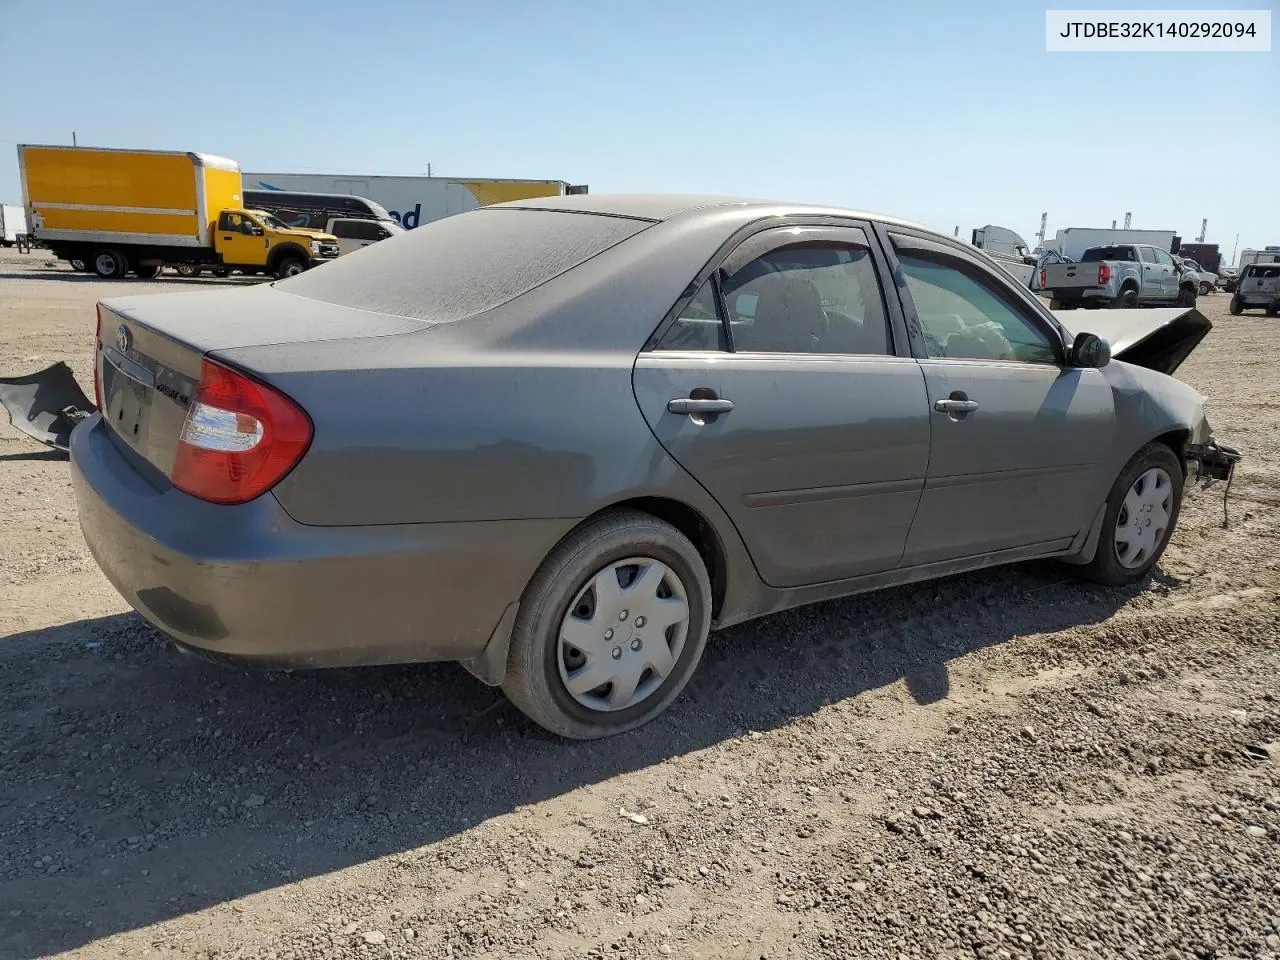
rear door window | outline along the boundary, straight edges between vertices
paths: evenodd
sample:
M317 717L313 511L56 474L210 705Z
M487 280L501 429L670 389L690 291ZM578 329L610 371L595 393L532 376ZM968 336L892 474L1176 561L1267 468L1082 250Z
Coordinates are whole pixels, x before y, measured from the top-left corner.
M407 232L394 243L372 245L358 257L345 257L277 283L278 288L297 295L374 312L410 317L431 323L453 322L497 307L577 266L633 236L650 225L650 220L546 210L510 209L480 209L440 219Z

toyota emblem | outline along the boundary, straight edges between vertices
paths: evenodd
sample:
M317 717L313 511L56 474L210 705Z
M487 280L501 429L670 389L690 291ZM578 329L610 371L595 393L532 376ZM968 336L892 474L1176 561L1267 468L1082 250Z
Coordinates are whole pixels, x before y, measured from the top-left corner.
M125 324L120 324L117 331L116 342L116 347L123 353L127 353L130 347L132 338L129 329Z

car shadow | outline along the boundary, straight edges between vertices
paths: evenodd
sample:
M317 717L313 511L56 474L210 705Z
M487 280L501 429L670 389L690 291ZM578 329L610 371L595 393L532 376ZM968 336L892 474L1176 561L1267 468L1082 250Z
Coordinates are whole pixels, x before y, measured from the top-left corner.
M824 707L900 681L919 704L937 703L950 693L949 663L989 646L1104 619L1144 587L1110 590L1081 582L1054 564L1032 564L968 574L788 611L715 633L688 689L664 715L640 730L605 741L570 743L545 734L522 717L496 689L485 687L452 663L281 674L241 671L183 656L135 614L121 614L16 634L0 642L0 666L9 676L0 743L0 835L8 848L0 868L0 959L52 954L281 885L430 844L515 809L758 730L774 729Z

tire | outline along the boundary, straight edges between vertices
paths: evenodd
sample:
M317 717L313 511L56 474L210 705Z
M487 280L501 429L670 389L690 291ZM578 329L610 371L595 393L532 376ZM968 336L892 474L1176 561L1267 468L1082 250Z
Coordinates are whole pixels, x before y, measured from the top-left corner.
M511 702L537 724L551 732L570 739L596 739L633 729L655 718L678 696L699 664L710 626L711 588L705 564L693 544L673 526L633 509L607 513L575 530L549 554L524 591L514 625L503 688ZM651 616L679 616L679 604L664 612L661 606L684 593L684 617L661 632L641 634L645 616L632 616L635 605ZM612 660L623 664L622 684L633 681L634 696L623 703L611 704L614 695L626 689L608 678ZM611 601L598 596L594 583L605 584L611 573L615 584L626 584ZM597 687L570 691L571 677L604 678ZM665 677L648 659L658 648L666 651ZM570 640L579 639L596 645L596 651L581 651ZM600 672L593 674L591 665L598 656ZM625 591L638 589L642 595L629 597ZM613 611L624 603L633 609Z
M1280 316L1280 304L1273 303L1266 308L1266 315L1269 317L1273 317Z
M162 269L162 264L156 264L152 265L139 265L134 268L134 272L136 276L142 279L153 279L159 275Z
M1209 283L1205 282L1201 282L1199 286L1199 296L1208 296L1212 289Z
M1144 579L1162 556L1179 518L1184 479L1182 465L1173 451L1164 444L1152 441L1137 452L1120 472L1107 498L1102 531L1094 558L1076 570L1084 578L1114 586L1130 585ZM1132 508L1136 504L1143 508L1136 524Z
M1191 285L1185 285L1180 288L1177 304L1184 307L1194 307L1196 304L1197 295L1195 287Z
M216 268L211 271L213 276L220 278L225 278L231 275L231 271L226 268Z
M121 279L128 273L128 261L120 251L108 248L104 248L95 252L89 265L95 274L104 279Z
M1049 306L1049 310L1059 310L1064 308L1060 300L1050 299Z
M175 269L179 276L186 278L192 278L199 277L203 271L201 265L189 263L180 263L175 265Z
M1137 290L1131 287L1122 290L1115 298L1112 305L1116 309L1134 309L1140 307L1140 302Z
M1233 296L1229 304L1229 313L1233 315L1240 315L1243 311L1244 308L1241 299L1237 296Z
M289 277L295 276L303 272L307 269L307 265L301 258L289 256L282 259L276 267L275 274L278 279L285 279Z
M81 272L92 272L92 270L88 264L83 259L72 259L67 262L74 271Z

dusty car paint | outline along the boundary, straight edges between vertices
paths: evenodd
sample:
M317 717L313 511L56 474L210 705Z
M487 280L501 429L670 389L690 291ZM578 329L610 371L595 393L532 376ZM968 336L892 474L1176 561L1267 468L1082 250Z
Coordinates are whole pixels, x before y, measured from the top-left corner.
M1089 558L1099 505L1128 456L1161 436L1176 448L1207 434L1200 395L1167 376L1117 360L1102 368L931 359L894 251L938 250L978 271L1041 327L1064 359L1073 336L1040 302L977 250L903 221L834 209L742 201L595 197L555 198L556 209L646 220L634 236L482 314L434 324L293 295L312 274L256 291L130 299L105 305L135 327L136 343L187 352L168 361L176 370L206 351L282 390L311 415L316 433L303 460L267 494L238 508L212 507L165 486L166 443L122 438L95 416L72 436L76 484L86 536L112 582L143 613L185 643L214 652L308 665L442 659L468 660L488 682L498 682L513 608L542 559L580 521L621 503L688 516L704 531L715 574L714 618L722 626L797 604L1032 557ZM893 341L889 356L767 356L714 352L681 355L654 349L676 312L738 247L768 230L817 228L861 229L874 251ZM734 400L733 412L702 424L668 406L703 389ZM934 401L965 390L983 402L974 416L939 414ZM351 265L414 240L423 228L349 258ZM541 199L462 215L510 218Z

